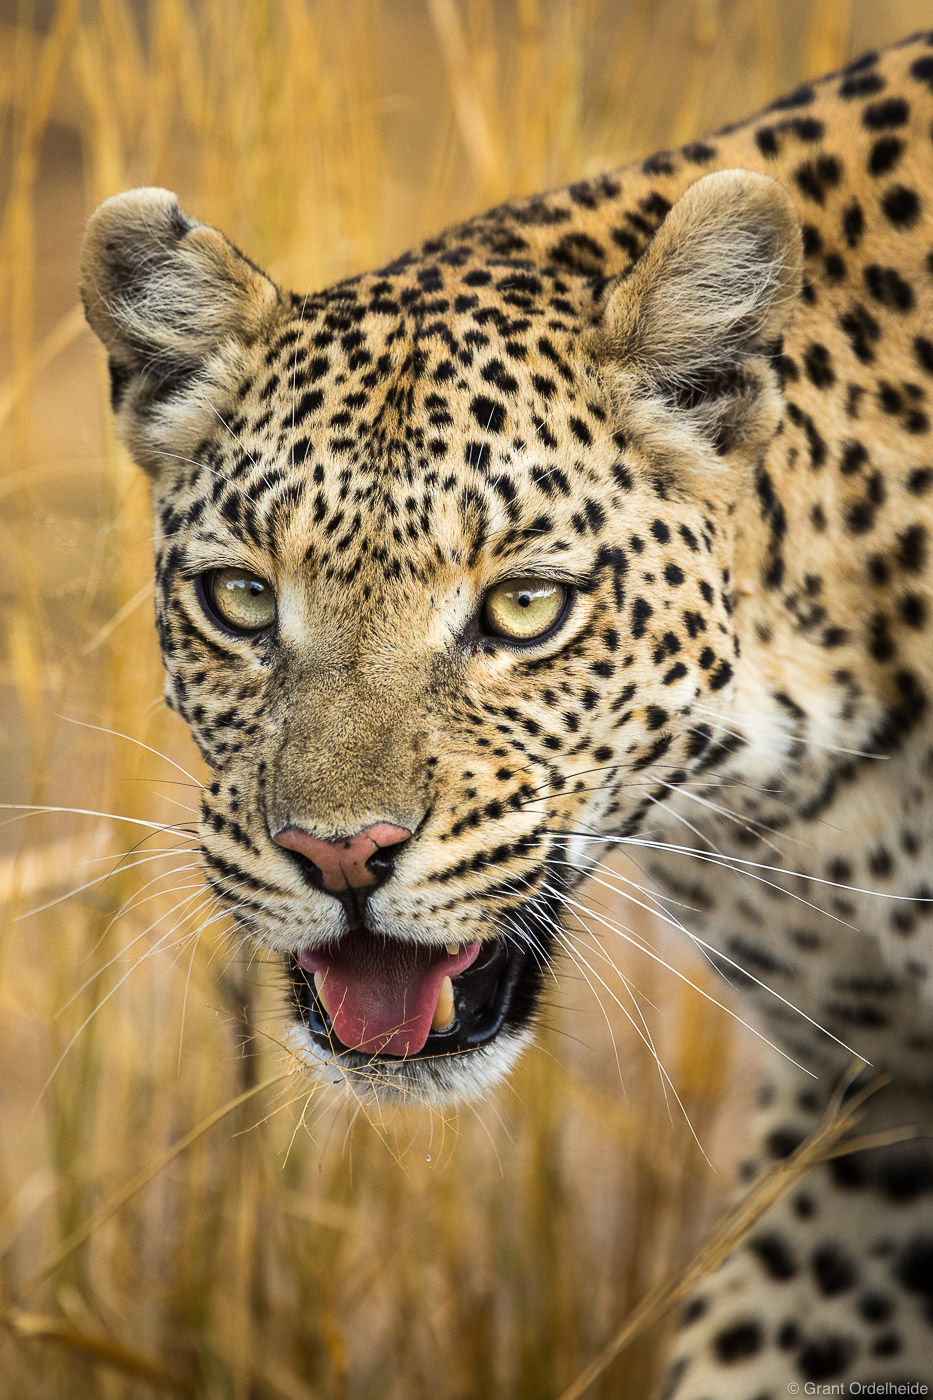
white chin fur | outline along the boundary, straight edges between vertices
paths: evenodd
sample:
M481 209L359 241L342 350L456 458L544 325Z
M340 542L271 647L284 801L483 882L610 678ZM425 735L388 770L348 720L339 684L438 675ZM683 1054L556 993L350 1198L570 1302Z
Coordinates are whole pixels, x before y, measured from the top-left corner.
M287 1038L288 1049L325 1084L343 1089L358 1102L366 1098L399 1104L408 1102L430 1107L454 1107L470 1099L480 1098L506 1077L520 1054L533 1038L530 1029L502 1032L489 1045L460 1056L440 1057L431 1060L389 1061L375 1063L370 1069L344 1067L328 1050L321 1048L301 1023L292 1026Z

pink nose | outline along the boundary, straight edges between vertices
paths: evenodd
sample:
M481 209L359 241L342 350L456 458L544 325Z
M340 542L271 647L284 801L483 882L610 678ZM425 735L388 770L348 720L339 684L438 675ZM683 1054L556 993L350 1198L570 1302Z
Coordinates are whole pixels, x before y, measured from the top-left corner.
M396 849L410 837L411 831L385 822L379 822L351 836L326 840L293 826L286 827L274 837L275 842L284 848L294 851L313 863L319 872L323 889L334 894L369 888L386 877L389 869L373 870L368 863L377 852L386 850L386 866Z

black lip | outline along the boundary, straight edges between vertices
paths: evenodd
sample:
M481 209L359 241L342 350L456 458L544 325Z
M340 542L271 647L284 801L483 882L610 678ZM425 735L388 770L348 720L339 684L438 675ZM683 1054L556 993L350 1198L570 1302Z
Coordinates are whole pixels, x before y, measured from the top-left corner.
M414 1061L460 1054L486 1046L507 1027L518 1028L529 1020L535 1009L543 979L542 969L530 950L504 933L484 943L475 962L453 980L456 1015L452 1024L442 1032L432 1031L421 1050L406 1058ZM400 1062L400 1058L392 1055L368 1055L346 1049L336 1037L314 990L312 981L296 955L290 955L288 965L293 999L300 1019L314 1041L322 1050L339 1055L341 1062L360 1067L377 1062Z

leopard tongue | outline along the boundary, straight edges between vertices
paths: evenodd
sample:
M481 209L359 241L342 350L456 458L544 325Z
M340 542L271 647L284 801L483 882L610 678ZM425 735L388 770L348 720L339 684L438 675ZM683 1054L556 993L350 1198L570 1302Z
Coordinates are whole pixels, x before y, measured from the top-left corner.
M422 1049L431 1030L445 978L452 978L472 964L481 947L477 941L450 953L444 948L428 947L380 937L358 928L323 949L305 950L299 955L302 966L312 974L326 1007L336 1038L346 1047L366 1054L413 1055Z

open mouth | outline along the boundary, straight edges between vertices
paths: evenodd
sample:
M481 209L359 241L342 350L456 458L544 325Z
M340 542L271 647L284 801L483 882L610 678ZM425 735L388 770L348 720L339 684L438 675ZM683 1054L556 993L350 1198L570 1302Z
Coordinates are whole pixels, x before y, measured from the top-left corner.
M527 1020L535 999L538 970L529 953L502 935L482 942L428 947L378 935L357 927L323 948L304 950L290 959L292 986L301 1018L313 1040L324 1050L357 1061L416 1059L463 1053L491 1042L507 1022Z

